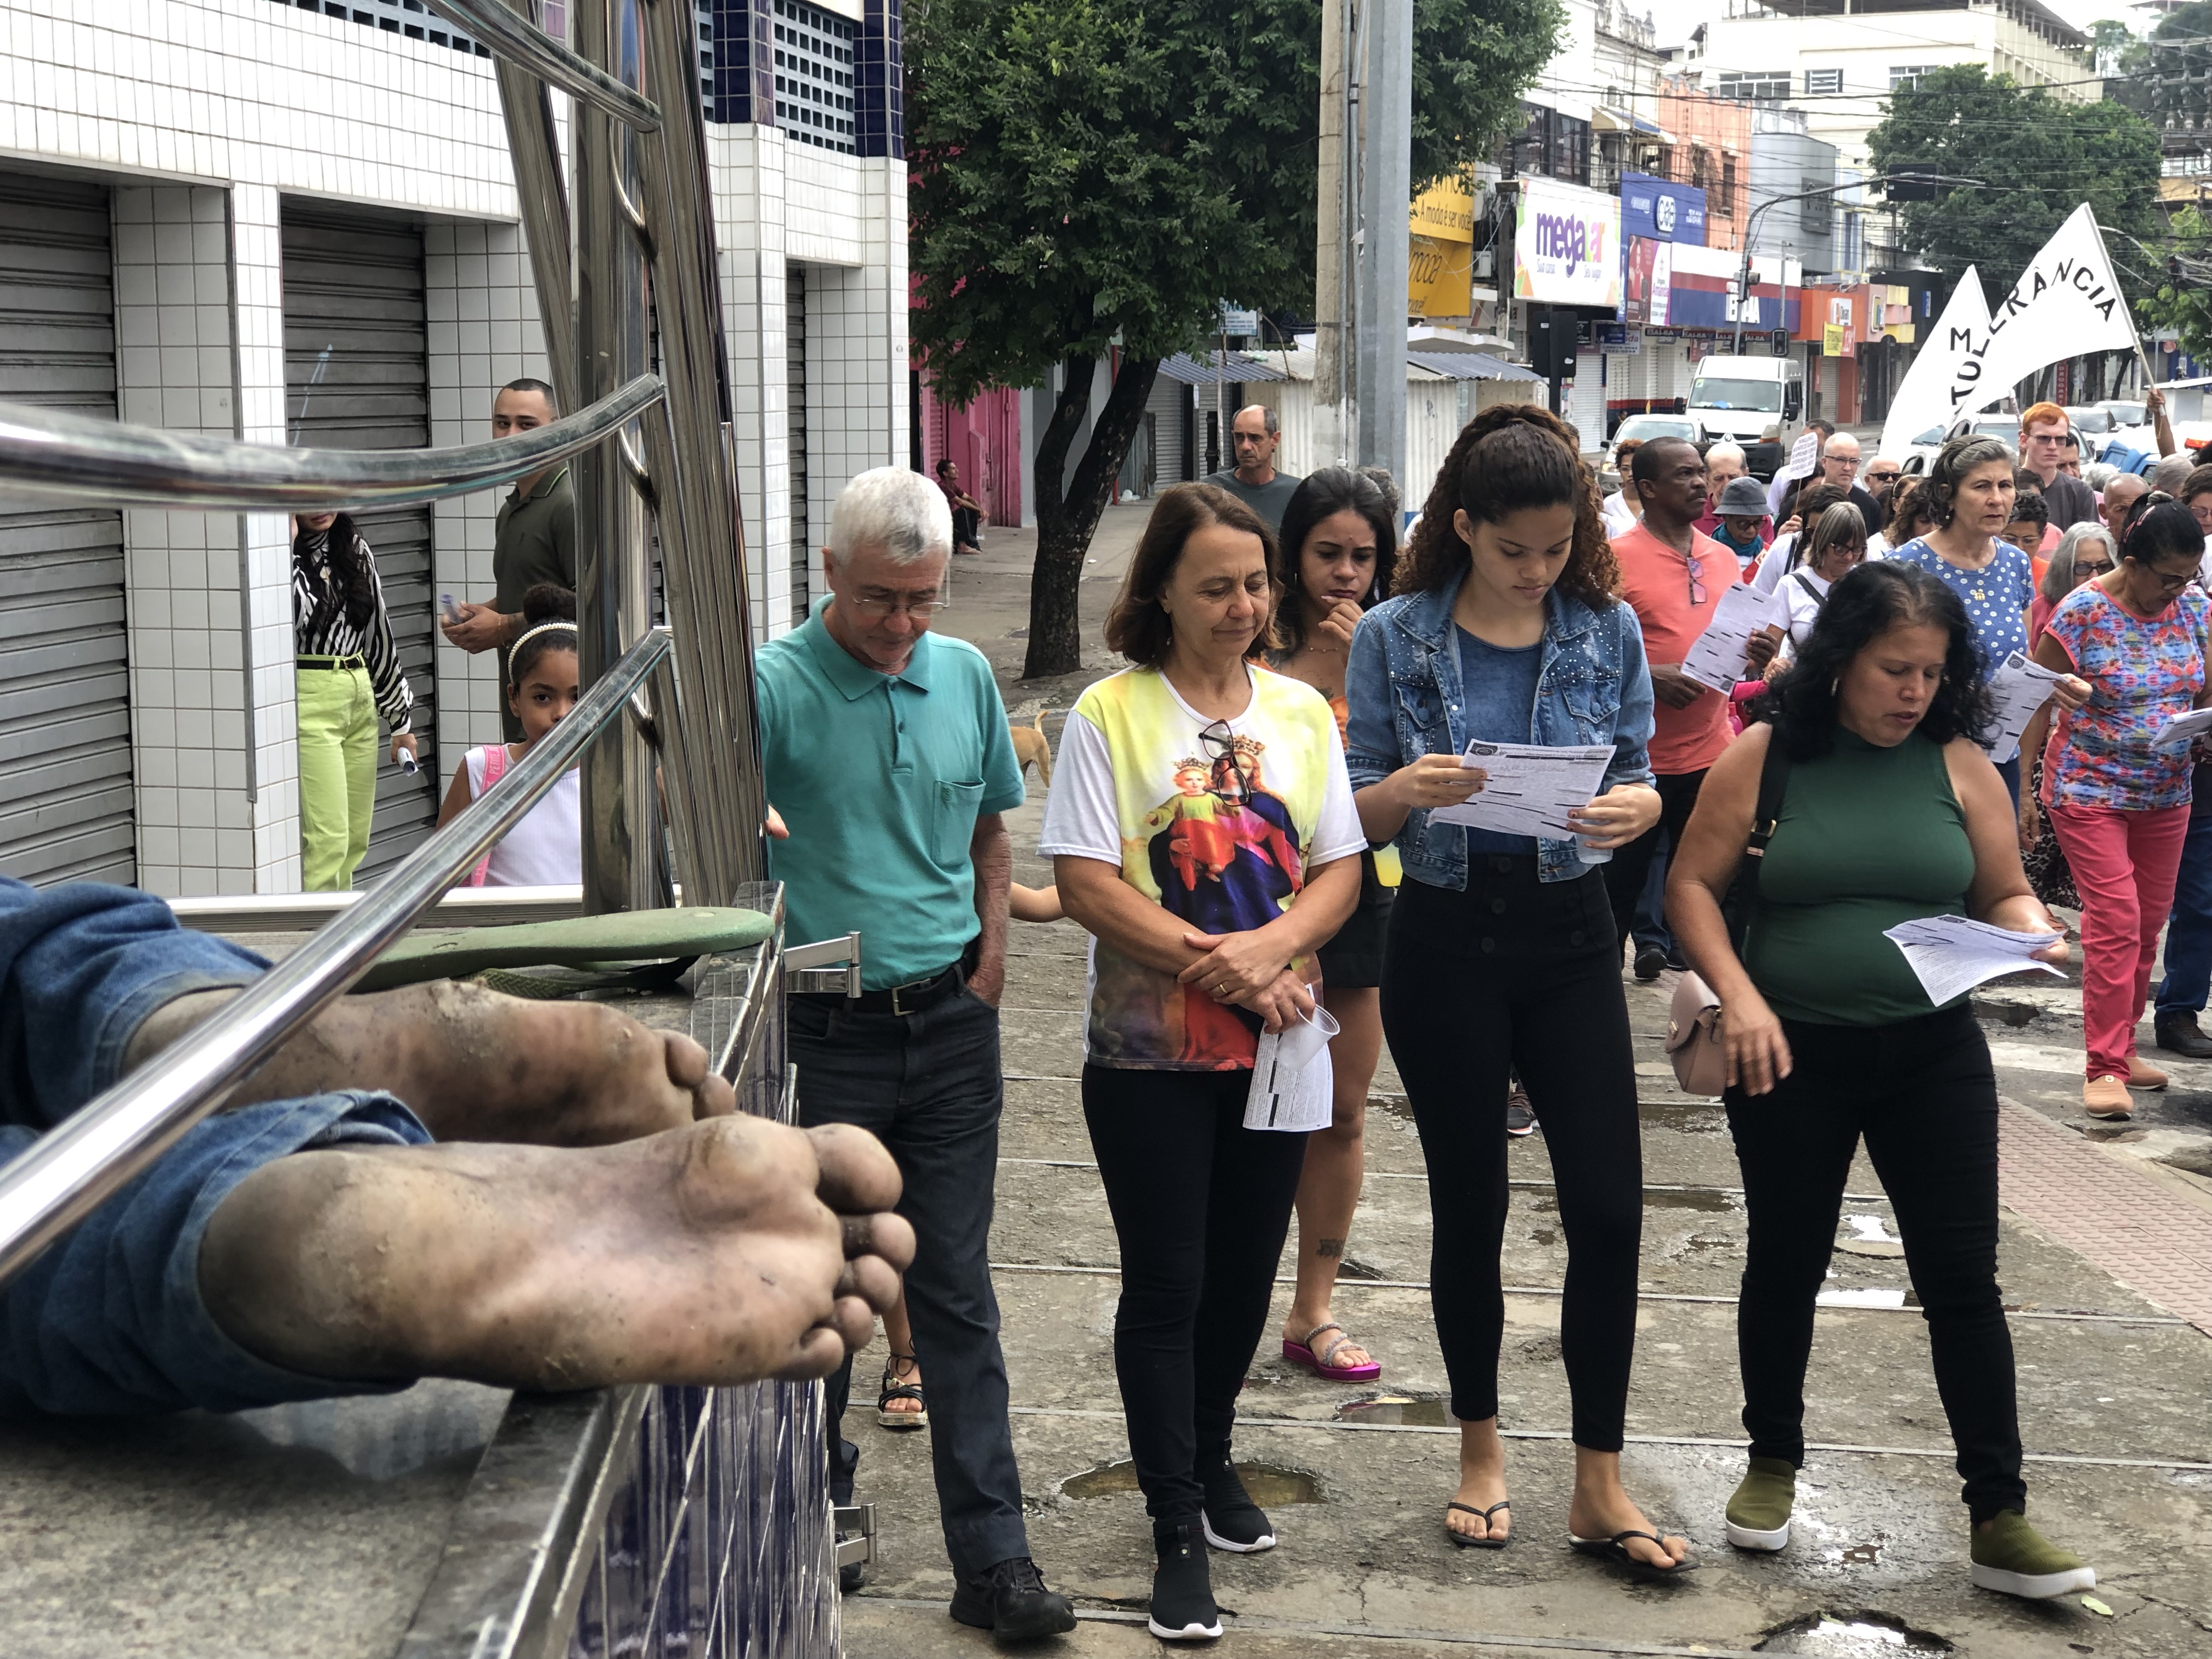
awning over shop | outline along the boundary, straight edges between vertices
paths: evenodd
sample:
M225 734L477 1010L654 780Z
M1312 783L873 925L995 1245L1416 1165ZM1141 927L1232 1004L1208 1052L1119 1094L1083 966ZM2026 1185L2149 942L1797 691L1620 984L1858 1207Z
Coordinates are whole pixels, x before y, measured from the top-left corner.
M1262 357L1233 351L1224 354L1217 350L1200 359L1181 352L1160 362L1159 375L1188 385L1244 384L1284 380L1291 378L1281 367Z
M1479 353L1416 351L1407 353L1410 363L1446 378L1465 380L1537 380L1541 378L1534 368Z

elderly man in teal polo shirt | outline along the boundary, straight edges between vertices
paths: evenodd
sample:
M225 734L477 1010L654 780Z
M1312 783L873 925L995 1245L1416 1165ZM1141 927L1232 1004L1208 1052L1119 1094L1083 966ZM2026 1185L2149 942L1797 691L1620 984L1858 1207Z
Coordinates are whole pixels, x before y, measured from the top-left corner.
M830 594L803 626L760 650L757 668L766 790L787 832L772 843L771 873L785 884L787 939L799 942L861 933L863 994L793 995L787 1023L803 1124L852 1123L872 1131L892 1152L905 1181L900 1207L918 1238L905 1289L916 1352L930 1380L931 1444L945 1541L957 1577L951 1616L1013 1641L1073 1630L1072 1604L1047 1589L1030 1555L1007 1417L1008 1391L988 1255L1003 1092L997 1007L1002 985L1012 848L1000 814L1024 800L1023 782L990 665L972 645L928 632L945 593L953 528L945 495L921 474L886 466L855 477L835 502L823 567ZM833 1460L833 1491L849 1503L859 1448L840 1437ZM830 1419L840 1423L850 1390L851 1360L829 1382Z

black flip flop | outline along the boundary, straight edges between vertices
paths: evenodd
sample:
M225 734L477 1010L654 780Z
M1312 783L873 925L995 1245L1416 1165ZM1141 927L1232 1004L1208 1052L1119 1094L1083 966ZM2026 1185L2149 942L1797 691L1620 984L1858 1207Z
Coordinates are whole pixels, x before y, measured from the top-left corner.
M1504 1550L1511 1540L1511 1533L1503 1537L1487 1536L1478 1538L1468 1536L1450 1528L1447 1522L1445 1528L1446 1534L1457 1547ZM1510 1501L1503 1500L1487 1509L1480 1509L1455 1501L1449 1503L1446 1509L1471 1514L1483 1519L1487 1526L1493 1516L1500 1510L1510 1510Z
M1632 1528L1622 1530L1607 1539L1585 1539L1569 1534L1570 1547L1577 1553L1604 1559L1627 1571L1631 1576L1642 1582L1661 1582L1679 1578L1697 1569L1698 1564L1692 1558L1667 1567L1647 1562L1632 1554L1626 1547L1626 1540L1646 1539L1665 1552L1665 1540L1652 1533Z

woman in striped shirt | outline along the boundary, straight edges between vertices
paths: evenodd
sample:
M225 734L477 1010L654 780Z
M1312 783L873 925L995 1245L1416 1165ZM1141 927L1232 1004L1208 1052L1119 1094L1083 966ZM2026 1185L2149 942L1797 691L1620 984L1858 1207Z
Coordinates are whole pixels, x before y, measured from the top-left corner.
M299 786L303 885L307 890L346 890L368 847L374 801L380 715L392 725L392 759L415 762L416 739L409 730L413 697L401 669L372 551L346 514L316 513L295 517L292 578L295 630Z

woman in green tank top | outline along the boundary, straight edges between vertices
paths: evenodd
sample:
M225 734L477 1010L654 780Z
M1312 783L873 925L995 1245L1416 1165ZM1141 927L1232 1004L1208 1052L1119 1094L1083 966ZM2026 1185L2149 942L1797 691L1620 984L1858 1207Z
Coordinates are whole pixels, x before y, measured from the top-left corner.
M1711 771L1670 872L1666 910L1687 957L1721 1001L1730 1079L1724 1101L1744 1179L1750 1235L1738 1317L1751 1468L1726 1509L1727 1537L1744 1550L1781 1550L1789 1540L1796 1473L1804 1459L1803 1380L1846 1178L1861 1136L1893 1207L1912 1283L1924 1312L1971 1517L1971 1582L2011 1595L2043 1599L2094 1586L2094 1572L2026 1522L2013 1353L1997 1285L1997 1097L1988 1048L1963 995L1936 1007L1887 930L1911 918L1966 915L2008 929L2052 934L2045 959L2063 960L2063 933L2022 873L2009 794L1978 739L1991 726L1991 704L1961 600L1934 574L1886 560L1853 570L1836 583L1795 664L1776 684L1771 721L1748 729ZM1745 856L1771 744L1787 759L1786 780L1741 940L1732 939L1720 906Z

